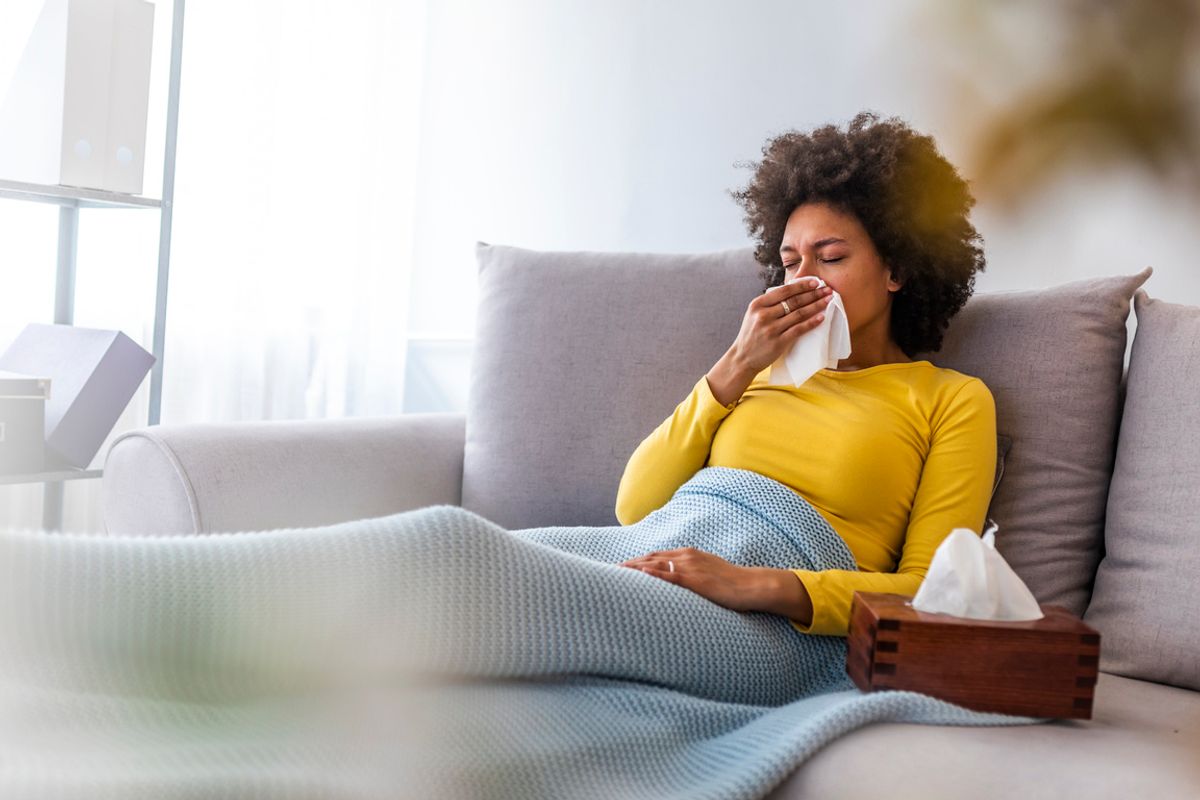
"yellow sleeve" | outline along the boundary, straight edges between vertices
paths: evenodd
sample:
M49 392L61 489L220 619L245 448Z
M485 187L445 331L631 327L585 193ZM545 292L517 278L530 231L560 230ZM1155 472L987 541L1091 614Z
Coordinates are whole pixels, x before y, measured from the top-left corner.
M996 461L996 421L994 399L986 384L975 377L960 388L931 432L931 443L909 518L899 565L895 573L836 570L815 571L791 569L808 591L814 610L812 622L806 627L791 619L792 626L800 632L824 635L848 636L851 601L855 591L916 595L937 547L954 528L967 527L981 535L990 501Z
M736 407L737 401L724 406L715 398L705 375L700 377L690 393L663 422L638 445L626 466L619 485L616 502L616 516L621 525L631 525L665 504L679 487L694 475L707 461L715 433L722 421Z

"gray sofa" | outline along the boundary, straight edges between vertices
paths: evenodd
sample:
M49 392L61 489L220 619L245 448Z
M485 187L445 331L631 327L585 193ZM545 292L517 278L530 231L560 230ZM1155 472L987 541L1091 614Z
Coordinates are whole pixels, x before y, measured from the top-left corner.
M1200 798L1200 616L1194 588L1200 575L1200 519L1193 500L1200 494L1200 309L1156 300L1141 288L1152 273L1148 267L1139 273L1075 281L1036 291L976 293L949 325L942 350L919 357L983 378L997 400L998 432L1008 446L988 515L998 523L997 547L1042 603L1064 605L1103 634L1092 720L1058 720L1038 726L964 728L877 723L843 736L808 760L771 797L1056 798L1062 796ZM417 414L383 418L158 425L117 437L106 456L103 492L106 530L123 534L199 533L305 526L383 515L439 503L460 504L511 529L556 524L616 525L615 494L624 465L637 444L668 414L733 341L748 303L762 288L750 248L700 254L543 252L479 242L479 302L467 413ZM1126 323L1132 305L1138 328L1126 363Z

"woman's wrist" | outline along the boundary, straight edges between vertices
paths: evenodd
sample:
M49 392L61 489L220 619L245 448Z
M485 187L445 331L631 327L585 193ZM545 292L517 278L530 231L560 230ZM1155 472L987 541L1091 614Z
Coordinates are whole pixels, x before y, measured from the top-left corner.
M751 590L753 610L776 614L787 617L804 626L810 625L812 621L813 607L807 590L796 574L790 570L765 567L750 567L752 577Z
M757 374L743 365L738 358L735 352L731 347L706 374L710 389L715 399L723 406L727 406L740 398Z

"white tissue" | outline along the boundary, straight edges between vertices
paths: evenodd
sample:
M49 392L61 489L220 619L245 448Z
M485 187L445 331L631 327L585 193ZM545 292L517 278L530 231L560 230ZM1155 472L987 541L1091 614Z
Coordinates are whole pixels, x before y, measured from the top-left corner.
M772 364L767 383L776 385L783 384L801 385L820 368L836 368L839 361L848 357L851 352L851 340L847 318L840 294L834 290L825 309L825 318L814 328L801 335L787 352L782 355ZM787 281L785 285L807 278L798 277ZM818 288L826 285L822 279L817 278Z
M1024 583L995 549L994 532L997 527L994 522L981 537L969 528L955 528L941 543L935 552L926 575L910 604L912 608L922 611L948 614L966 618L1016 621L1040 619L1044 616L1036 599Z

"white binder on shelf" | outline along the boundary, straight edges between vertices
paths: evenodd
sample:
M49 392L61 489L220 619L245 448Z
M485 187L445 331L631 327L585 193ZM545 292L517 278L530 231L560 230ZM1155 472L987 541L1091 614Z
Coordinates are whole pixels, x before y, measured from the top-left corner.
M109 190L137 194L142 194L149 98L154 11L154 6L144 0L120 0L114 6L111 70L106 138L108 143L104 165L104 184Z
M76 186L138 195L142 194L153 31L154 5L146 0L47 0L28 30L24 49L7 86L0 87L0 178L36 184Z

